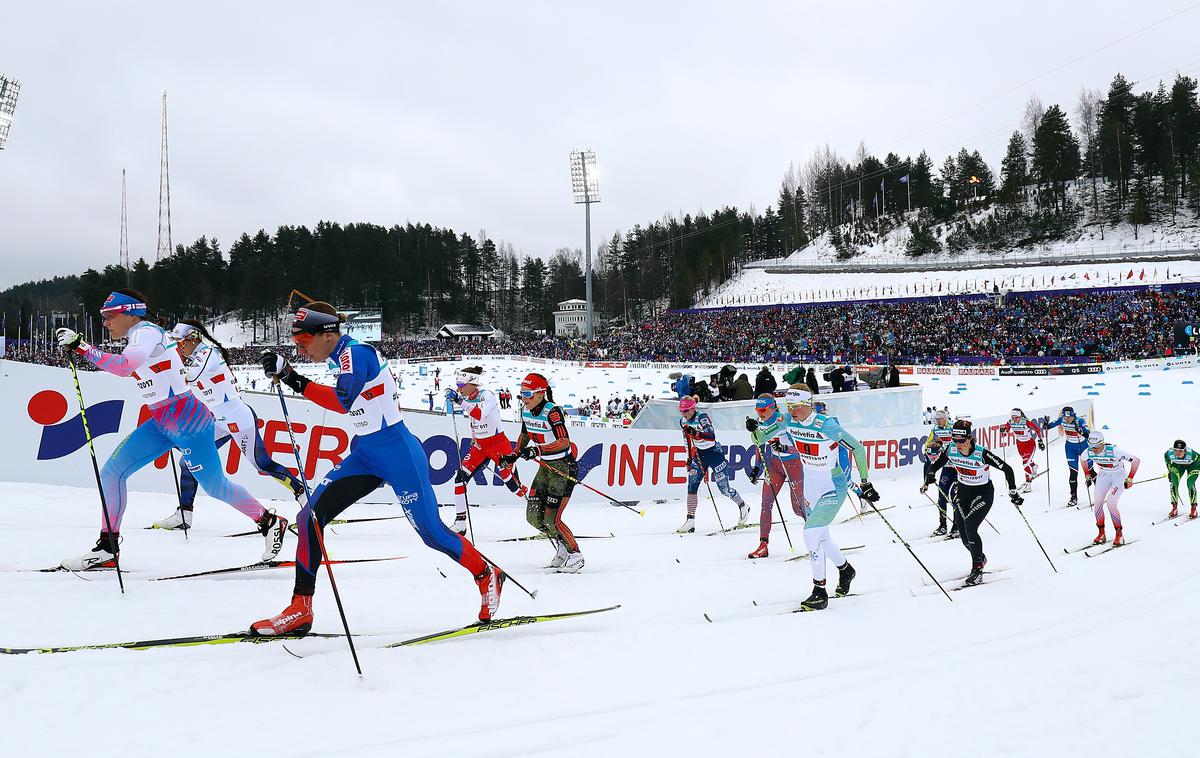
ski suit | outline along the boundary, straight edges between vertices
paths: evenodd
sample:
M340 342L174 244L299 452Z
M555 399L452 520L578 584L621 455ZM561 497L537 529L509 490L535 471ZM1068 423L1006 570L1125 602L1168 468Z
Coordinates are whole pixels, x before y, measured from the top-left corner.
M945 526L954 496L957 480L957 471L951 466L943 466L936 483L937 489L936 507L939 513L939 526ZM929 473L933 461L940 455L943 450L952 444L950 422L946 422L945 426L935 423L923 446L923 452L925 456L924 473ZM953 514L949 519L954 522Z
M490 460L498 475L510 491L521 494L519 481L510 465L501 462L501 458L510 455L513 451L512 443L502 431L498 400L492 391L478 387L471 397L459 395L454 404L469 420L473 441L466 455L462 457L460 468L456 476L454 488L456 515L465 517L467 506L466 486L471 477Z
M1042 431L1035 421L1024 417L1019 420L1011 420L1001 427L1001 431L1011 434L1015 440L1017 449L1021 458L1026 482L1030 482L1037 474L1037 465L1033 459L1037 448L1037 444L1043 437Z
M803 464L787 430L784 416L777 409L767 421L759 419L757 428L750 434L756 446L756 461L754 468L763 475L760 520L760 542L768 542L773 522L772 509L786 478L789 488L793 513L803 518L806 514L804 506L803 485ZM772 440L778 440L784 450L776 450L771 444Z
M1173 447L1164 454L1170 485L1172 506L1178 504L1180 483L1186 479L1186 485L1191 504L1193 508L1197 506L1197 491L1196 487L1197 479L1200 475L1200 453L1190 448L1186 449L1182 457L1176 457Z
M1087 447L1086 440L1091 433L1082 417L1074 416L1071 421L1067 421L1064 416L1060 416L1046 425L1046 431L1056 427L1061 427L1060 432L1065 442L1064 450L1069 470L1069 486L1072 499L1077 498L1077 492L1079 457Z
M1135 456L1107 442L1099 452L1092 448L1087 448L1079 459L1086 475L1091 474L1095 476L1096 497L1094 503L1094 513L1097 526L1103 530L1105 522L1104 511L1106 503L1114 527L1119 530L1123 527L1118 507L1118 502L1126 486L1126 481L1132 479L1140 464L1140 460ZM1131 468L1127 477L1124 461L1131 461Z
M715 430L709 416L703 411L695 410L690 420L680 417L679 423L689 448L688 480L687 485L687 518L694 518L698 503L698 491L706 473L725 496L732 500L741 508L744 504L743 497L730 486L727 460L721 447L716 443Z
M562 408L551 401L544 399L533 411L521 406L522 425L517 444L518 451L530 444L538 448L538 470L529 489L526 512L528 523L556 544L561 542L568 552L574 553L580 550L572 532L562 520L562 515L572 494L578 474L578 465L572 453L566 422L566 415Z
M983 446L972 441L969 451L965 454L959 451L956 445L947 445L930 466L925 476L926 485L932 483L934 472L948 465L956 470L954 527L971 556L973 568L983 569L986 559L979 530L993 504L995 494L989 467L1003 471L1010 491L1016 488L1015 472L1010 465Z

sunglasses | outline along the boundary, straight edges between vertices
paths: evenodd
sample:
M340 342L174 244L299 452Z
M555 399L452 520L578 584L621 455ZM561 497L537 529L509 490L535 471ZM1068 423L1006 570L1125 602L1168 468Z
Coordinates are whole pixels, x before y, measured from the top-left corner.
M519 397L526 399L530 399L536 394L534 390L522 389L518 393Z
M291 335L292 340L294 344L302 348L307 348L311 343L315 335L304 332L298 332Z

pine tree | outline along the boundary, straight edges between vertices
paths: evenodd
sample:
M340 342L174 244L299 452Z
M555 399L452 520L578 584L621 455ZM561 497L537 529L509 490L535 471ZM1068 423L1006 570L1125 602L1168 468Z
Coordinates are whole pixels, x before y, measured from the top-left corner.
M1040 186L1049 189L1055 211L1064 210L1066 203L1066 182L1077 178L1080 168L1079 145L1071 131L1066 115L1057 105L1053 105L1045 111L1036 131L1033 149L1033 172Z
M1014 131L1009 140L1005 156L1002 160L1001 165L1002 182L1000 192L1001 199L1006 202L1012 203L1024 194L1024 190L1029 178L1027 158L1028 148L1024 138L1019 131Z

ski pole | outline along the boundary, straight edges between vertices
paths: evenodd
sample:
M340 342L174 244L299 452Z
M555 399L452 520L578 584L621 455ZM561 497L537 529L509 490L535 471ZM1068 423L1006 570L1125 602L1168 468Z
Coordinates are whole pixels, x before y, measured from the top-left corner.
M633 508L627 501L621 501L565 473L554 469L537 457L535 460L540 466L569 481L575 484L580 485L605 498L617 505L627 509L644 517L646 511Z
M317 519L316 512L307 501L310 493L299 449L290 420L280 382L276 378L274 383L279 400L298 468L298 473L304 488L306 505L303 507L311 509L314 523L314 530L334 596L354 664L360 677L362 676L362 671L339 592L333 572L330 559L326 550L322 534L322 528Z
M1155 477L1134 481L1131 486L1154 481L1165 478L1167 478L1168 474L1164 474Z
M173 453L174 453L173 447L169 452L170 465L177 495L178 507L183 521L182 530L185 536L185 541L189 540L188 535L189 526L183 514L181 490Z
M1014 506L1023 519L1041 550L1054 571L1058 573L1057 569L1041 542L1028 519L1027 518L1020 507L1014 504Z
M874 503L868 500L863 500L866 504L870 506L883 521L894 535L906 549L914 559L943 593L949 601L953 602L953 598L948 593L932 573L919 558L913 550L909 543L903 538L877 508Z
M1051 443L1048 440L1044 448L1046 462L1047 484L1047 513L1052 509L1051 490L1051 485L1052 479L1049 475L1051 466L1050 463L1050 455L1049 448Z
M455 450L458 463L458 470L461 471L462 465L461 445L457 429L456 415L452 403L447 399L446 407L452 420L452 424L455 442ZM470 510L470 505L466 495L467 482L463 482L463 487L464 491L463 496L468 507L466 511L467 515L468 527L471 541L474 545L473 526Z
M947 502L950 502L952 499L950 495L941 489L941 487L936 483L934 483L935 488L946 497ZM984 521L991 528L995 531L997 535L1001 534L998 530L989 520L985 518ZM929 496L926 494L927 498Z
M125 593L122 573L119 562L118 547L117 539L113 532L110 518L102 483L95 449L86 414L86 407L82 393L73 353L68 352L68 359L80 408L80 413L91 458L101 503L106 530L109 536L110 550L114 557L114 562L121 594Z
M785 535L789 543L789 550L794 553L795 549L790 537L790 535L783 512L778 500L778 491L773 484L763 447L760 443L758 447L768 485L771 489L773 499L776 509L780 516L781 523L785 532Z

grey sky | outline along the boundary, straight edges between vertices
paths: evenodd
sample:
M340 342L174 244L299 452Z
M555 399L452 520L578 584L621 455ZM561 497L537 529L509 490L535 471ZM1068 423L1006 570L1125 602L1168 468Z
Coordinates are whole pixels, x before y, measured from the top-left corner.
M1200 73L1200 7L925 131L914 131L1183 8L1192 2L998 2L994 3L719 3L239 3L213 2L185 14L175 3L16 2L5 11L0 71L23 82L8 149L0 152L0 286L118 261L121 168L129 169L130 255L154 260L157 223L160 94L168 90L174 242L189 242L206 233L227 247L242 232L317 221L426 222L473 234L481 229L525 252L544 256L560 246L582 247L582 209L570 203L567 153L577 145L598 152L603 203L593 213L595 239L671 212L772 203L789 160L800 164L824 141L849 157L860 139L878 156L928 149L936 163L961 146L981 149L994 167L1030 93L1072 110L1080 85L1105 88L1117 70L1132 79Z

